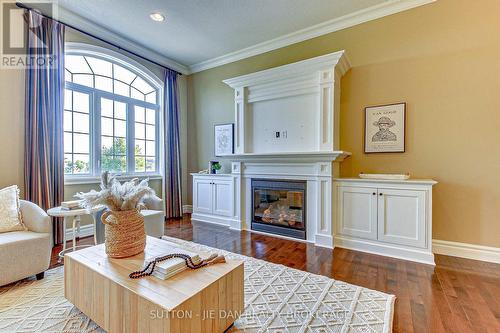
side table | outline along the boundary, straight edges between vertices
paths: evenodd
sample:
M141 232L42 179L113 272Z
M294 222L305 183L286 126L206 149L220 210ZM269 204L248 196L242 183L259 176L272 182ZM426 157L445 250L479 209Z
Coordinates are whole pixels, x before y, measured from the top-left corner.
M89 210L84 208L72 210L66 210L59 206L60 207L55 207L48 210L47 214L54 217L60 217L64 218L63 225L63 249L59 253L59 261L63 258L65 253L70 251L74 251L79 248L88 247L93 245L76 245L76 235L80 233L80 228L81 216L86 215L91 215L93 220L94 238L94 245L97 245L96 232L96 213L97 213L105 208L104 206L99 206ZM66 234L66 229L68 224L72 223L72 248L67 248L66 244L68 240Z

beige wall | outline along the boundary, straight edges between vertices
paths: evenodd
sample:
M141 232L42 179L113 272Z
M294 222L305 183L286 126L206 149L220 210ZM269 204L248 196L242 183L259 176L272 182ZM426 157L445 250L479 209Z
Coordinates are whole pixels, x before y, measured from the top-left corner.
M500 83L500 19L500 0L440 0L435 3L320 37L261 55L192 75L188 79L188 167L191 172L206 168L207 161L213 158L213 124L234 121L232 90L222 83L223 79L297 61L343 49L347 51L353 67L342 80L341 113L341 148L354 154L341 165L341 176L354 176L361 172L409 172L415 177L431 177L440 182L434 189L433 222L433 238L445 240L500 247L500 125L499 95ZM365 106L396 102L407 101L407 152L403 154L363 154L363 110Z
M24 125L25 77L24 70L0 70L0 143L0 188L16 183L21 189L24 193ZM187 115L187 109L186 76L181 76L179 80L181 123L181 136L182 164L187 166ZM66 41L92 44L113 49L108 45L71 29L66 29ZM83 185L65 185L65 200L71 200L76 192L89 190L98 187L98 184L87 184ZM114 50L129 56L146 67L159 77L163 79L162 68L119 50ZM149 183L159 196L162 196L162 189L161 180L153 180ZM186 174L183 178L183 189L185 200L187 200L187 169L184 169ZM86 219L83 224L89 223Z
M24 181L24 89L25 85L24 78L24 71L18 70L0 70L0 168L0 188L15 184L22 186Z

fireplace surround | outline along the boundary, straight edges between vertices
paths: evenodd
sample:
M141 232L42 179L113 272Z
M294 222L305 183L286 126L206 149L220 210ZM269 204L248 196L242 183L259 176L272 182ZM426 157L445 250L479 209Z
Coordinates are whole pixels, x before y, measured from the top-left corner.
M252 212L251 229L257 231L266 232L283 236L292 237L305 240L306 238L306 181L294 180L256 179L251 179L252 205Z

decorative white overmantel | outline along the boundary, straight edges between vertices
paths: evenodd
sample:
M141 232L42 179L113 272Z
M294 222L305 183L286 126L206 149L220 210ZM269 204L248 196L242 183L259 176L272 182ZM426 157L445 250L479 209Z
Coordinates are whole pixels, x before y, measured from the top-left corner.
M313 153L333 153L339 149L339 119L340 95L340 80L350 67L344 50L310 59L225 80L222 81L234 89L235 103L235 154L239 155L254 154Z

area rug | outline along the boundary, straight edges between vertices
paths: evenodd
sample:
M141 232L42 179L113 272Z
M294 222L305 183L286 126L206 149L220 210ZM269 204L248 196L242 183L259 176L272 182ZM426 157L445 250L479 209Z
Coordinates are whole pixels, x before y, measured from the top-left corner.
M342 333L355 332L391 332L395 296L272 263L190 242L164 236L167 241L175 242L187 249L223 253L227 258L243 260L245 269L245 311L235 324L231 332L336 332ZM46 272L46 277L42 280L28 279L0 288L0 332L13 332L75 333L102 332L104 331L64 298L63 281L63 268L59 267Z

